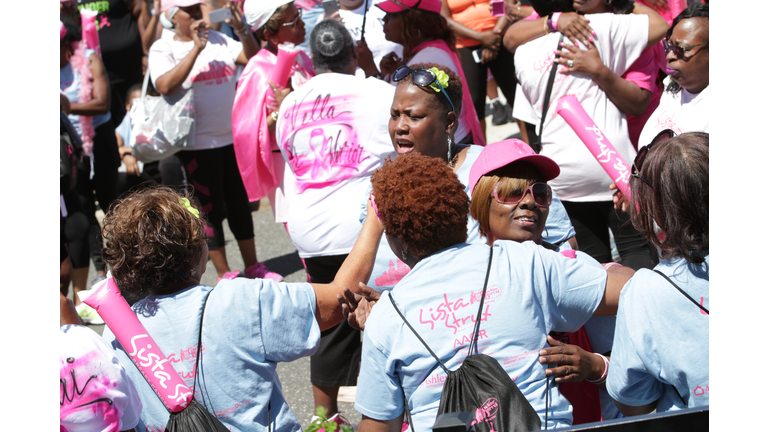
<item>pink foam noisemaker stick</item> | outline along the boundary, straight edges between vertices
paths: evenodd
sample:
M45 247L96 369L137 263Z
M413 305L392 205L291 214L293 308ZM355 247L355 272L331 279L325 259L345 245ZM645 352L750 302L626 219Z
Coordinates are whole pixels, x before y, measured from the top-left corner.
M624 195L628 202L630 198L629 178L631 166L627 163L582 107L577 98L571 95L566 95L559 99L556 107L556 111L576 133Z
M79 12L81 13L82 31L83 36L89 48L95 50L100 57L101 55L100 44L99 42L98 31L95 23L97 12L91 9L83 9Z
M190 403L193 396L193 392L178 375L171 364L141 323L122 295L113 278L109 277L86 298L82 301L96 310L109 327L147 381L169 411L178 412L182 410Z
M283 43L278 45L277 65L273 68L269 78L272 82L279 86L284 88L288 83L291 69L300 50L300 48L296 47L291 43Z

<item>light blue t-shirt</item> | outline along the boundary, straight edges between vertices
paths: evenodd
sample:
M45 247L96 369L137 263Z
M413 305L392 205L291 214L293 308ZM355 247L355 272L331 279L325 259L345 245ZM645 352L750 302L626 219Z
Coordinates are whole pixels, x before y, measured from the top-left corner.
M482 244L460 244L440 251L422 260L391 291L385 292L368 318L364 337L359 387L355 405L357 410L368 417L383 420L395 418L403 412L404 404L401 388L405 390L416 431L430 431L434 423L446 374L392 307L390 296L414 328L450 370L455 370L466 356L488 265L489 247ZM607 273L595 260L583 254L571 259L530 242L521 243L499 240L494 243L493 262L482 313L478 350L497 359L536 410L544 425L546 384L545 367L538 362L539 352L546 345L549 331L573 332L582 326L593 314L604 295ZM550 380L549 427L571 425L572 407Z
M658 400L656 411L661 412L685 408L675 391L679 392L688 407L709 406L709 316L682 294L665 279L651 270L640 269L622 289L617 317L615 336L607 382L607 389L612 397L625 405L636 406L646 405ZM666 275L697 302L709 310L709 255L703 264L698 265L692 264L681 258L673 261L662 261L655 268Z
M125 116L122 121L115 130L123 139L124 145L131 147L131 140L130 142L131 134L131 119L130 112L127 112Z
M379 292L389 290L411 270L392 250L387 242L386 236L382 236L379 246L372 274L366 285ZM565 209L553 189L553 198L546 224L548 236L542 236L543 240L552 244L562 243L562 250L571 249L569 244L564 241L576 234ZM456 174L459 180L465 187L465 192L471 199L471 192L468 187L470 170L484 148L478 145L470 145L466 153L465 159ZM479 223L468 214L467 229L467 244L487 244L487 239L479 233ZM365 219L367 201L373 186L369 186L362 204L361 224Z
M284 399L276 369L277 362L287 362L313 354L319 342L320 330L315 318L316 297L313 288L308 283L278 283L270 280L238 278L233 280L222 280L209 297L204 317L200 371L194 398L216 415L221 422L233 431L267 431L268 404L271 400L272 430L279 432L295 432L301 430L299 423ZM200 316L205 296L213 287L198 285L170 295L149 296L132 306L141 322L188 386L193 386ZM130 359L109 328L105 328L103 336L115 349L137 387L144 406L137 430L164 430L169 418L169 413Z
M80 80L78 71L73 69L71 62L60 69L60 89L70 102L79 102L78 93L80 89ZM110 112L92 117L92 125L94 129L110 120L111 116ZM79 134L82 135L82 131L80 125L80 115L69 114L68 118ZM87 60L95 52L94 50L86 49L84 54Z

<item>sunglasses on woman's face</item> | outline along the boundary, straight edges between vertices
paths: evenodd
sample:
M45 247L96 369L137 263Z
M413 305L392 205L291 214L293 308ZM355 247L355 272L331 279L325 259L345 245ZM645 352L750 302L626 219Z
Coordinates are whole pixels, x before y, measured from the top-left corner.
M406 64L397 68L393 75L393 81L398 82L411 74L413 82L420 87L429 87L433 82L437 84L440 89L442 94L444 94L450 105L453 112L456 112L454 105L447 93L438 80L436 75L433 71L426 69L411 69Z
M708 45L708 43L702 43L694 45L686 46L675 45L671 44L666 37L663 41L663 45L666 53L673 51L677 58L682 58L685 56L685 52L690 50L696 47L704 45Z
M632 165L631 175L638 178L653 189L653 184L640 173L645 158L647 154L654 145L658 143L663 142L675 136L675 132L670 129L665 129L658 134L648 145L641 148L638 153Z
M552 192L551 188L548 184L539 182L534 183L525 189L516 189L507 194L503 199L499 197L498 190L500 182L497 182L493 190L492 195L496 202L500 204L517 204L524 199L525 195L530 192L536 204L540 207L548 207L551 205L552 197Z
M289 22L283 23L282 26L292 26L296 25L301 18L302 16L302 9L298 9L297 11L297 15L295 19Z

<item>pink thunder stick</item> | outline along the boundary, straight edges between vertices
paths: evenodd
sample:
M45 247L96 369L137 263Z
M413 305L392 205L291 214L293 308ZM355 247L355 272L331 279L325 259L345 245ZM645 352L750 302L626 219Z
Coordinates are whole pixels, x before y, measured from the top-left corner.
M290 72L296 57L300 53L300 48L296 47L291 43L278 44L278 49L277 62L275 67L270 75L269 79L278 86L284 88L287 84L290 77Z
M295 61L296 56L299 54L300 48L294 46L294 44L287 42L289 43L278 44L278 52L276 64L269 76L269 80L276 84L277 88L285 88L291 75L291 70ZM274 93L268 91L267 96L267 106L277 109L276 101Z
M97 12L91 9L81 9L81 18L83 38L84 38L89 48L95 50L101 58L101 51L97 28L95 23Z
M624 195L628 202L630 198L629 178L631 166L623 158L582 107L577 98L570 94L559 99L556 107L556 111L576 133Z
M190 403L193 396L193 392L178 375L171 364L141 323L122 295L113 278L109 277L86 298L81 300L96 310L109 327L147 381L169 411L178 412L182 410Z

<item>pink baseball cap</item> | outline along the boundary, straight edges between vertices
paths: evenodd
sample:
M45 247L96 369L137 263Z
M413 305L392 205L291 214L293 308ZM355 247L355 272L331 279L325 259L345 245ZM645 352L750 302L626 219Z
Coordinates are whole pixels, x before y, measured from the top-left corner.
M167 11L172 7L186 7L204 3L202 0L161 0L161 8L163 12Z
M560 169L557 163L549 157L537 154L533 150L529 145L518 139L514 138L490 144L484 147L477 159L472 166L469 175L469 184L470 192L473 192L474 188L481 177L492 171L517 161L524 161L532 164L540 170L546 182L555 178L560 174Z
M379 3L376 6L388 13L396 13L408 9L420 9L436 13L440 13L441 9L441 0L387 0Z

